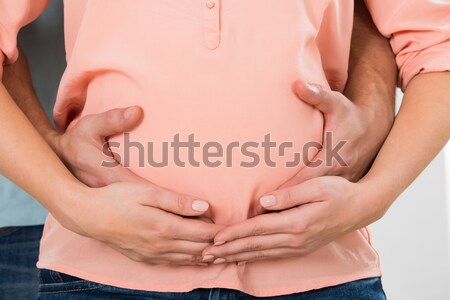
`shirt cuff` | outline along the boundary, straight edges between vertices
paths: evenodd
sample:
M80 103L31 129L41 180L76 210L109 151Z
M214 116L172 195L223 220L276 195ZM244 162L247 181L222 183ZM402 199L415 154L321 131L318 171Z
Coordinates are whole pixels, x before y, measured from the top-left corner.
M400 66L399 79L399 87L404 91L405 91L409 83L416 75L433 72L441 72L450 71L450 43L447 43L439 45L424 50L413 53L409 53L403 57L397 59L402 61L398 63Z

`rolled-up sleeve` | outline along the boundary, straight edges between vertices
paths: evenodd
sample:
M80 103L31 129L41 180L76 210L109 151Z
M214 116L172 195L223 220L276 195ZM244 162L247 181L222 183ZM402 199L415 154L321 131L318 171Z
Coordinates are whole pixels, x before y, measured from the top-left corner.
M21 28L31 22L38 17L47 6L50 0L0 0L0 81L3 74L3 66L14 62L18 58L17 37L18 33Z
M414 76L421 73L447 71L450 71L450 0L366 0L367 5L377 26L381 33L390 39L391 45L396 57L397 64L399 69L399 87L405 90L408 84Z

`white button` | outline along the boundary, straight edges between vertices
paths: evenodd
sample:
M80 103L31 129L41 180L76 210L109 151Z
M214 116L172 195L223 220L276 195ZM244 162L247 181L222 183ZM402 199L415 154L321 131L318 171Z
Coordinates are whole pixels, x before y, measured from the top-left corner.
M214 8L215 6L215 2L213 1L207 1L206 3L206 7L210 9Z

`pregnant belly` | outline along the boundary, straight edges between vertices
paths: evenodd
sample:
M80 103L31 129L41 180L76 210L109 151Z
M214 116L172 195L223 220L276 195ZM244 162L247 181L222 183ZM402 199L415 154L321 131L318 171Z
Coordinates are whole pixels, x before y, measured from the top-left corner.
M131 132L110 138L111 150L121 157L121 163L140 176L159 186L181 193L193 195L210 203L213 222L220 224L233 224L251 217L261 195L273 191L305 167L305 158L313 158L318 148L311 147L306 157L305 149L312 143L322 143L323 119L321 113L299 100L291 91L292 80L278 81L267 78L267 82L251 83L246 80L222 73L205 76L174 76L174 79L152 77L150 82L137 82L117 73L98 76L90 83L83 114L97 113L113 108L139 104L144 110L144 117L141 124Z

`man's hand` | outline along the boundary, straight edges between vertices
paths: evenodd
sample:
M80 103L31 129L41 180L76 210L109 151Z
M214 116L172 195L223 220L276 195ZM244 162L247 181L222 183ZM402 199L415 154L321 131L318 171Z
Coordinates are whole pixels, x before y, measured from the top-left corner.
M370 207L370 198L371 192L357 183L353 183L341 177L328 176L315 178L293 187L281 189L261 198L261 205L266 209L274 212L257 216L244 222L225 228L216 235L214 241L217 246L210 246L203 251L203 255L207 257L213 256L216 263L250 261L298 256L307 254L350 232L363 227L377 220L384 212L385 208Z
M388 126L378 126L375 116L372 110L358 106L338 92L326 90L319 85L308 84L300 81L294 83L294 90L299 99L313 106L323 113L325 121L324 130L323 147L319 152L311 161L311 165L307 166L283 186L291 186L312 178L329 175L340 176L355 181L361 178L367 171L389 132ZM337 152L339 160L333 158L328 155L333 152Z
M73 125L68 127L64 133L60 134L55 131L51 131L47 136L47 140L54 150L69 169L79 180L91 187L100 187L117 182L142 181L144 180L126 168L119 164L112 168L108 168L102 167L102 162L106 162L115 163L114 158L105 145L108 137L123 133L133 128L138 125L142 117L142 109L135 106L133 107L111 110L98 114L85 116Z
M326 90L320 86L315 85L309 86L302 82L294 82L294 90L298 98L320 110L324 114L325 122L324 131L323 148L315 159L320 159L324 161L319 167L305 168L291 181L283 186L294 185L314 177L330 175L341 176L352 181L358 181L367 171L389 133L394 121L395 93L397 70L393 53L388 40L381 35L375 26L363 1L355 1L354 23L348 73L348 80L343 94ZM347 143L338 153L348 166L344 166L334 161L332 165L326 165L325 154L339 145L342 141ZM328 141L326 137L327 133L331 134L332 142ZM334 78L330 77L329 82L333 82Z

